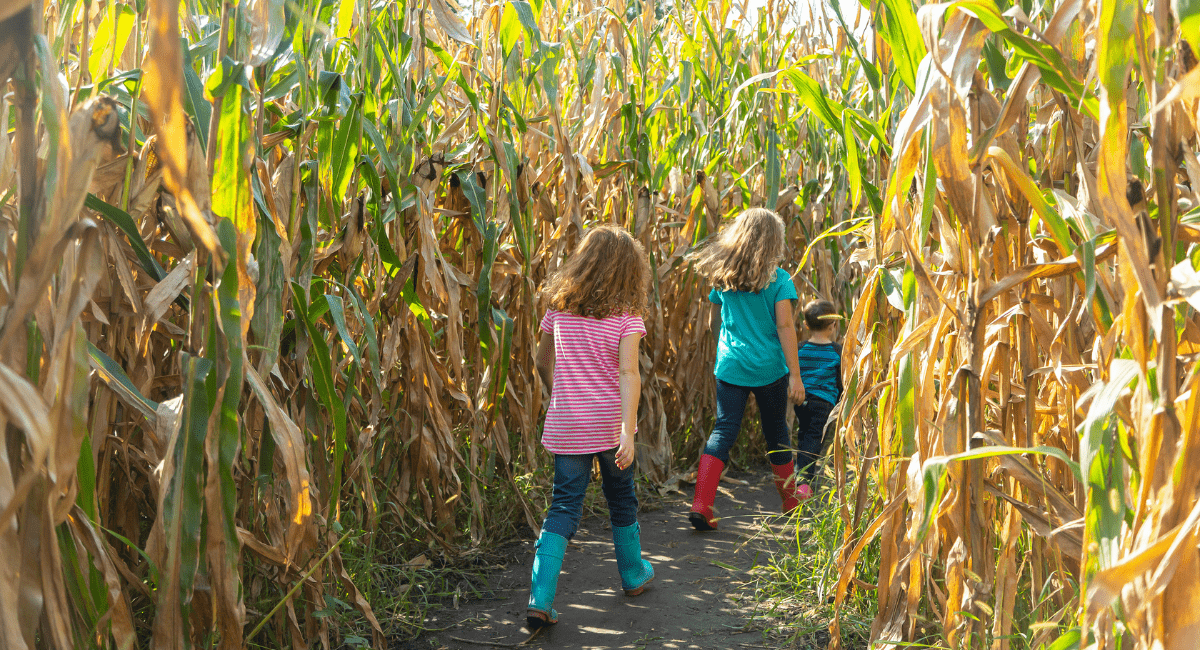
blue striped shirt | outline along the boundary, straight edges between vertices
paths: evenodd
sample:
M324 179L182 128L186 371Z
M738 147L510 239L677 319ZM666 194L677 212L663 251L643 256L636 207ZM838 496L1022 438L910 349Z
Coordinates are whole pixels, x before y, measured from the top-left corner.
M841 346L836 343L821 344L804 341L799 347L798 354L799 368L807 396L823 400L831 404L837 404L842 392L840 357Z

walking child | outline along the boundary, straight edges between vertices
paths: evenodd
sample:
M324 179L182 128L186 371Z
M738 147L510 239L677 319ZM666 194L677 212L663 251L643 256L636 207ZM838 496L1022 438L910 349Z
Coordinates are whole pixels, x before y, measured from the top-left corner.
M784 513L799 505L790 480L794 469L786 411L789 399L797 403L804 402L805 390L797 362L797 340L792 309L797 293L788 273L778 266L783 256L785 228L782 219L769 209L756 208L745 211L719 235L716 241L699 254L697 269L715 284L710 293L712 330L717 337L716 376L716 421L699 462L697 482L689 519L697 531L716 530L718 521L713 508L718 482L740 430L745 405L751 392L755 395L772 470Z
M598 460L609 509L619 576L626 596L638 596L655 574L650 563L642 558L633 471L637 413L641 383L638 365L638 345L646 330L641 316L645 313L649 283L649 264L642 246L623 228L607 225L591 228L568 260L546 283L542 291L549 300L549 309L542 321L537 357L538 373L552 390L541 442L554 455L555 471L552 501L537 542L527 614L527 626L532 630L559 621L553 604L567 543L577 530L594 459Z
M814 494L811 486L815 479L817 462L822 451L825 428L831 411L842 395L841 367L841 346L836 341L839 317L833 304L825 300L813 300L804 307L805 323L811 335L798 349L799 368L806 391L806 401L794 406L797 430L797 446L796 469L798 476L796 494L802 501Z

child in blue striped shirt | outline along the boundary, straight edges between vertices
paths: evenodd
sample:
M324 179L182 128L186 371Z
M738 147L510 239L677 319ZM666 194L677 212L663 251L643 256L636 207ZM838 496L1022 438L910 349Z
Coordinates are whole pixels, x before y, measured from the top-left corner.
M796 496L802 500L811 497L813 493L811 485L815 479L816 467L823 445L823 436L830 413L842 395L841 366L841 345L836 342L839 317L833 304L825 300L813 300L804 307L804 321L810 332L809 339L800 345L798 351L799 370L806 390L806 401L794 406L797 424L797 454L795 459L797 480Z

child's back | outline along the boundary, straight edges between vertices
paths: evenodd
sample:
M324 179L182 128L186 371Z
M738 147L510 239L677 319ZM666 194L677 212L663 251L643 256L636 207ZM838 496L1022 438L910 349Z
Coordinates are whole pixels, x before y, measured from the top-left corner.
M775 306L778 301L796 298L795 290L787 271L776 267L771 283L761 290L754 292L712 289L709 296L710 302L719 306L721 323L716 361L715 374L721 381L740 386L760 386L768 384L787 374L788 365L778 338Z
M580 454L601 452L618 446L621 427L621 398L619 380L618 353L621 340L632 333L645 334L642 318L629 314L614 315L599 319L550 309L544 318L541 327L542 331L553 335L555 361L553 371L551 398L544 425L542 442L548 451L557 454Z
M796 467L801 476L797 490L806 497L812 494L811 484L816 478L816 465L823 447L825 428L835 404L839 401L842 393L841 370L841 346L836 342L838 317L834 305L826 300L814 300L804 307L805 323L811 334L810 339L798 347L798 361L806 391L806 401L795 406L797 437Z
M807 399L820 399L834 405L839 401L842 390L841 379L841 345L834 341L824 342L806 341L799 346L798 355L799 368L805 387Z
M526 620L531 629L556 623L559 615L553 607L560 572L568 542L579 526L584 498L594 462L599 465L610 516L619 577L626 596L637 596L655 575L649 562L641 558L640 529L637 520L638 503L633 481L636 424L640 387L638 344L646 330L640 314L645 312L650 270L643 248L627 231L607 224L590 229L562 267L546 281L542 291L551 305L542 322L536 363L540 377L552 390L541 442L554 456L555 470L552 500L537 543Z
M739 434L747 399L754 394L776 486L786 513L798 505L790 481L793 471L793 456L786 419L787 402L803 400L804 388L796 361L796 336L791 302L798 297L788 272L778 267L785 245L785 226L779 216L768 210L756 208L745 211L699 255L697 269L715 285L708 298L712 305L710 326L717 337L718 346L714 371L716 378L716 419L698 464L696 488L689 519L697 530L714 530L719 524L713 507L719 479Z

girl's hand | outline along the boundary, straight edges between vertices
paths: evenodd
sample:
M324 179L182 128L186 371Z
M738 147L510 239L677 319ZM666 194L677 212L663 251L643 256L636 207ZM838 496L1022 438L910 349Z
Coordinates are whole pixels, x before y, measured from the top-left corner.
M806 394L802 379L798 374L792 374L789 379L788 396L796 404L802 404L806 398Z
M616 456L616 463L618 468L623 470L631 466L635 457L635 448L634 433L623 431L620 436L620 441Z

